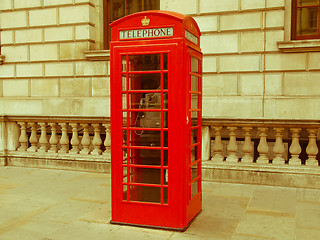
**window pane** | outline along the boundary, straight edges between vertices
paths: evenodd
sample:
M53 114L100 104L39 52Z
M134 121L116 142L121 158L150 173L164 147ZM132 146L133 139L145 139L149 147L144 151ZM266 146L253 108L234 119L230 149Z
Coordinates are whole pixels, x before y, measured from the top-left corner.
M153 73L149 74L130 74L129 77L129 90L160 90L161 88L161 74L159 73Z
M160 184L161 182L161 169L145 168L137 168L131 167L130 170L130 172L135 173L131 176L130 177L130 182L133 183L137 183L156 184Z
M197 94L191 94L191 109L198 109L199 107L198 102L199 104L198 98L199 100L199 95Z
M142 0L127 0L127 15L137 12L142 11Z
M161 109L161 93L130 93L129 96L130 109Z
M198 128L196 129L192 129L191 132L191 145L192 145L198 142Z
M129 71L142 71L155 70L159 70L161 69L161 65L160 63L161 61L160 54L148 54L144 55L130 55L129 58Z
M318 23L319 22L318 17L318 9L320 8L298 8L297 11L297 35L303 36L304 35L317 35L319 26Z
M160 0L144 0L144 9L145 11L148 10L160 9Z
M319 4L319 0L298 0L298 6L308 6L317 5Z
M192 75L191 78L191 91L199 91L198 86L198 77Z
M190 169L191 173L190 171L191 181L197 177L198 175L198 164L199 164L201 163L197 163L193 165L192 165Z
M193 57L192 56L191 67L191 71L195 73L198 73L199 68L198 67L198 59L197 59Z
M161 135L160 131L136 131L134 130L129 132L131 132L132 139L131 146L137 146L156 147L160 147L161 145Z
M110 21L114 21L124 16L125 16L125 1L121 0L110 0L110 7L112 10L110 12Z
M195 181L195 182L191 184L191 200L199 191L199 186L198 181L200 180Z
M157 203L161 203L161 188L154 187L138 186L131 186L130 189L130 200L133 201L152 202Z

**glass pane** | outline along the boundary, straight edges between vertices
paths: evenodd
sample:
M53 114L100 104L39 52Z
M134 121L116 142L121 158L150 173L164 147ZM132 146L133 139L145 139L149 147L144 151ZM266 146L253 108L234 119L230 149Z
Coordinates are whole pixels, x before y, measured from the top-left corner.
M191 75L191 91L195 91L197 92L199 91L198 84L198 77Z
M163 181L163 185L167 186L168 184L168 169L163 169L163 175L164 173Z
M135 131L130 131L133 138L135 134L136 135L135 139L132 139L131 146L139 146L156 147L160 147L161 145L161 135L160 131L142 131L141 135L137 135L137 132Z
M168 73L163 73L163 89L168 89Z
M123 164L126 164L127 162L127 148L123 148Z
M124 111L122 113L122 120L123 124L122 125L123 127L127 127L127 113L128 112Z
M319 0L298 0L298 6L310 6L317 5L319 4Z
M168 204L168 188L163 188L163 202L164 204Z
M191 184L191 199L199 192L199 188L198 181L200 180L195 181L195 182Z
M144 165L148 165L161 166L161 150L145 149L139 149L138 151L137 149L137 153L140 157L140 161L139 164Z
M122 71L125 72L126 72L126 68L127 64L126 60L126 56L122 56Z
M123 183L127 183L128 179L128 174L127 170L128 168L127 167L123 167Z
M199 69L198 64L199 66L198 59L194 58L193 56L191 59L191 71L194 73L198 73Z
M137 12L142 11L142 1L140 0L127 0L127 15Z
M130 98L129 103L130 101L130 109L161 109L161 93L130 93L129 98Z
M198 124L198 112L196 111L192 111L191 114L191 126L197 126Z
M123 146L126 146L127 144L127 131L125 130L123 130Z
M130 182L133 183L137 183L156 184L161 184L161 169L143 168L135 168L131 167L130 169L132 173L134 173L130 178Z
M198 142L198 129L192 129L191 132L191 145L192 145Z
M160 9L160 0L144 0L144 9L143 9L144 11L149 10L156 10Z
M126 94L122 94L122 109L127 109L127 95Z
M191 109L198 109L199 107L198 103L199 95L197 94L191 94Z
M164 54L163 55L163 70L168 70L168 54L166 53Z
M297 13L297 35L303 36L304 35L317 35L318 33L319 26L318 24L319 20L318 15L319 8L315 7L316 8L298 8Z
M144 55L129 55L129 71L144 71L157 70L161 70L161 59L160 54L148 54Z
M122 77L122 91L126 91L127 89L127 80L126 82L127 79L126 74L123 74Z
M150 74L130 74L129 77L129 90L161 90L161 74L159 73L152 73Z
M128 189L127 185L123 185L123 200L127 200L127 189Z
M164 136L164 141L163 145L164 147L168 147L168 131L165 131L163 132Z
M121 0L110 0L110 9L111 7L112 11L110 11L110 21L114 21L124 16L125 16L125 1Z
M190 169L191 170L190 174L191 178L191 181L197 177L198 175L198 163L193 165L192 165Z
M164 166L168 166L168 151L167 150L163 150L163 156L164 160L163 158L163 164Z
M197 156L198 146L195 146L191 148L191 163L197 160Z
M156 203L161 203L161 188L154 187L138 186L132 186L132 190L130 187L130 200L133 201L151 202Z

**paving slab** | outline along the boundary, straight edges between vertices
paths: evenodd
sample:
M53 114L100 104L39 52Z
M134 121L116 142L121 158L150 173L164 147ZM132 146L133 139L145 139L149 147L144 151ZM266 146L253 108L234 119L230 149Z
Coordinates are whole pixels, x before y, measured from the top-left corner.
M93 239L97 240L108 239L116 240L131 239L142 240L146 239L167 240L207 239L214 240L266 240L270 239L289 240L308 240L319 239L320 233L320 190L226 183L210 182L203 182L203 209L185 232L180 232L116 225L110 224L111 214L111 203L110 174L28 168L16 167L0 167L0 240L46 240Z

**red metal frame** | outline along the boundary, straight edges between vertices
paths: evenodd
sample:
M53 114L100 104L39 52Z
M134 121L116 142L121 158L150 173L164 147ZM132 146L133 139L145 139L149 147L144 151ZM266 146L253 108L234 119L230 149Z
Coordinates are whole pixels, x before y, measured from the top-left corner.
M314 5L298 6L298 0L292 0L292 9L291 28L291 38L294 40L312 39L316 39L320 38L320 0L318 2L318 4ZM297 13L298 9L305 8L314 8L312 7L317 7L318 9L318 34L314 35L298 35L297 30Z
M111 125L112 189L112 223L134 225L181 230L185 230L190 222L201 210L201 157L202 61L202 54L199 47L200 31L195 21L191 18L180 14L163 11L147 11L130 15L112 23L111 62ZM168 36L156 38L120 39L120 31L143 29L150 30L163 27L172 27L172 36ZM147 96L160 96L160 104L155 104L153 108L146 108L140 103ZM154 59L157 63L157 69L141 69L143 59ZM142 121L146 121L147 116L156 116L161 120L157 125L140 125ZM144 17L151 20L149 26L142 26L141 21ZM153 83L155 87L159 83L159 87L145 88L143 84ZM197 90L191 90L194 79L196 79ZM185 35L187 30L192 36L187 39ZM194 157L196 161L191 161L191 153ZM196 63L196 71L191 70ZM194 120L194 113L198 114ZM193 102L191 97L196 98Z

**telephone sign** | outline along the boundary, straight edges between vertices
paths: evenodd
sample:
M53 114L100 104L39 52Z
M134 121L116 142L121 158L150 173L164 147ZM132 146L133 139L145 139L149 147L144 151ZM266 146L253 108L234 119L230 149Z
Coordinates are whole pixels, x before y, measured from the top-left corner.
M112 218L111 223L179 230L183 231L187 228L191 221L201 210L202 203L201 182L201 146L202 104L202 54L200 48L200 30L193 18L181 14L165 11L146 11L133 14L118 20L111 24L111 138L112 196Z

